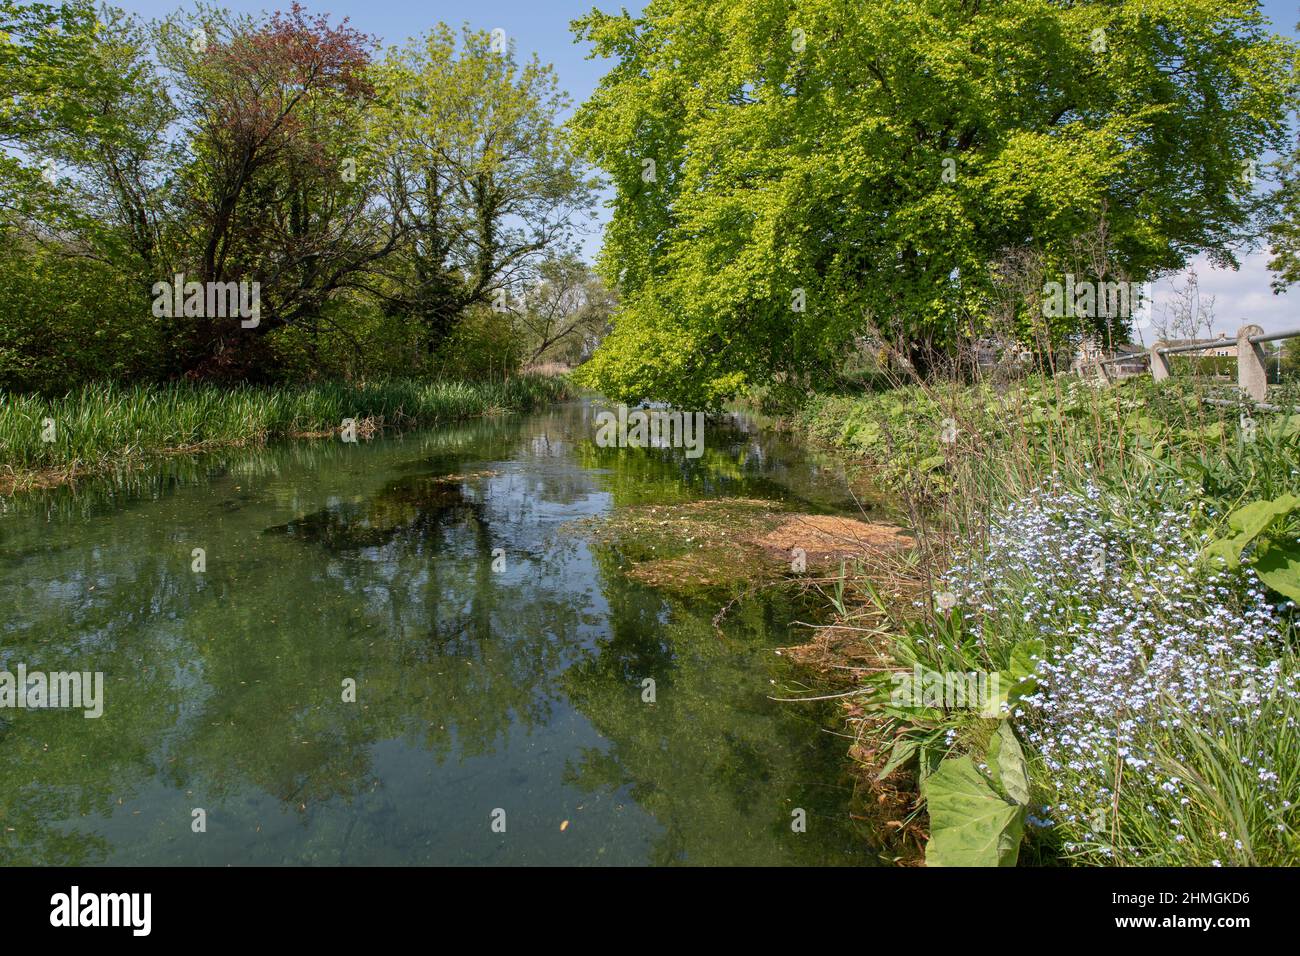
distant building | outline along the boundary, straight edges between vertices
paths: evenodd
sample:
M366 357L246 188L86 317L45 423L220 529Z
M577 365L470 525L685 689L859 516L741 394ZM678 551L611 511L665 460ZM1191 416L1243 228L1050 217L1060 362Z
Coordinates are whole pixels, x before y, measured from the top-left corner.
M1148 369L1148 357L1146 348L1130 344L1119 344L1110 349L1103 348L1094 338L1086 337L1080 344L1071 363L1070 372L1082 375L1099 374L1110 380L1125 378L1145 373Z
M1236 357L1238 353L1236 340L1228 338L1226 333L1220 332L1216 338L1198 339L1181 339L1165 341L1161 344L1170 347L1200 345L1206 346L1206 350L1198 353L1187 353L1192 355Z
M975 341L973 352L976 365L982 370L990 370L996 368L1015 368L1031 364L1034 357L1033 352L1014 340L1000 339L986 337Z

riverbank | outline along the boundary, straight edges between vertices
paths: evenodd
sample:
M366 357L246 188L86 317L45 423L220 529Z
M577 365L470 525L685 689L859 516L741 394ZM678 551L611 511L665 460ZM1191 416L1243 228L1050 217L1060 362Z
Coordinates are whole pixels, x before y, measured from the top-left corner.
M279 387L192 385L90 386L53 399L36 395L0 393L0 495L68 483L78 478L131 467L153 458L233 446L254 445L281 438L340 436L348 418L358 438L386 430L422 427L486 415L526 411L569 396L567 379L540 375L523 375L492 383L393 379L370 383L333 383Z
M1300 862L1294 795L1300 791L1300 668L1296 660L1295 600L1300 598L1300 417L1206 404L1190 386L1134 380L1102 391L1072 380L1051 379L1009 386L915 385L855 396L817 396L790 415L788 425L869 462L880 481L900 499L917 542L911 574L883 589L874 568L851 569L836 600L836 621L806 649L807 656L849 675L858 692L844 699L862 779L887 809L900 860L923 851L929 864L1011 865L1020 862L1120 865L1279 865Z

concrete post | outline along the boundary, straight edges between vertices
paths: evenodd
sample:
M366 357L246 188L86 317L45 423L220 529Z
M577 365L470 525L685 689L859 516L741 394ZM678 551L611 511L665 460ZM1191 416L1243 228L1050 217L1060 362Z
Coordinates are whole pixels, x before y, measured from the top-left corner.
M1238 366L1238 387L1257 402L1264 402L1267 392L1267 375L1264 352L1261 345L1249 342L1250 337L1263 334L1263 330L1259 325L1247 324L1240 329L1237 336Z
M1170 378L1170 368L1167 357L1158 351L1164 346L1165 342L1155 342L1149 351L1150 365L1154 381L1161 381Z

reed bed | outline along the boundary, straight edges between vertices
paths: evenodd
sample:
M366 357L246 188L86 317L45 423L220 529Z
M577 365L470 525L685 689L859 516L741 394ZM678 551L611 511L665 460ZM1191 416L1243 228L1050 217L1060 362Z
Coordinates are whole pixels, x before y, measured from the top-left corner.
M0 392L0 467L12 487L53 483L70 476L108 470L147 456L260 443L282 438L337 434L345 419L354 419L363 432L422 427L483 415L524 411L567 396L567 381L553 377L525 375L494 382L428 381L397 379L363 383L331 383L287 387L172 384L123 386L110 384L87 386L55 398Z

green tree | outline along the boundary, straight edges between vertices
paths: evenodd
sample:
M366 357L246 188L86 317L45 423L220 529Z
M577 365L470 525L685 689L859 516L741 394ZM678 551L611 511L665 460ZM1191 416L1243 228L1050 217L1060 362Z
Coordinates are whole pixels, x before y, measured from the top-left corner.
M1271 254L1269 267L1274 274L1273 285L1274 292L1279 294L1300 280L1300 140L1291 150L1272 164L1278 185L1268 198L1268 224L1266 232ZM1292 89L1293 108L1300 99L1300 85Z
M611 335L585 371L586 380L614 396L716 404L749 383L825 370L851 337L873 327L923 370L960 336L975 333L997 297L993 266L1015 250L1033 250L1057 274L1073 259L1075 239L1106 221L1109 265L1138 282L1182 266L1197 252L1231 264L1234 245L1254 229L1248 162L1284 141L1292 46L1272 34L1253 0L1168 0L1121 2L914 0L874 4L872 13L838 0L745 0L722 8L705 0L651 0L642 15L592 13L574 23L577 34L615 64L574 120L583 153L610 173L617 191L601 267L618 282L623 305Z
M397 372L510 372L526 356L508 305L537 283L538 265L568 252L593 197L593 181L566 142L557 119L569 108L552 69L534 59L521 66L499 36L466 30L460 38L443 25L375 64L373 38L292 4L286 13L244 15L205 5L149 23L107 6L97 15L86 1L52 6L0 0L0 239L9 254L0 263L0 386L53 391L93 378L215 377L241 379ZM181 275L205 291L258 287L259 319L198 309L166 310L156 284ZM486 362L467 367L459 360L486 345Z
M602 279L584 262L576 257L564 256L545 261L539 268L538 282L525 293L516 321L523 338L528 362L556 361L576 364L589 356L594 346L605 335L615 304L614 297Z
M389 308L425 329L427 350L436 351L452 333L458 320L472 307L496 306L499 312L532 275L538 263L568 247L592 199L592 182L561 137L557 118L569 106L552 69L534 58L521 66L501 36L465 29L459 40L449 27L440 24L425 36L391 51L376 72L378 95L374 134L386 152L385 195L394 216L409 229L396 255L376 263L368 287L387 301Z
M262 311L257 326L246 327L238 316L176 322L182 371L248 377L266 362L264 337L286 327L318 323L326 303L369 263L396 249L402 227L374 206L375 163L371 161L363 123L373 90L368 74L373 40L345 23L335 25L294 3L288 12L259 17L238 17L204 7L195 17L176 17L156 27L160 56L179 92L179 132L188 144L184 162L178 172L175 202L185 235L182 257L175 267L201 283L258 282Z
M33 149L59 135L92 135L103 125L93 106L98 95L110 93L124 82L97 48L98 24L92 3L79 0L58 5L0 0L0 211L0 215L32 210L31 195L42 193L58 175L58 169L48 167Z
M141 319L147 314L148 264L157 247L158 229L151 158L161 150L157 117L165 107L165 94L158 101L131 43L140 37L135 23L110 7L97 17L89 3L19 4L0 1L0 165L0 309L0 386L51 392L91 378L149 375L158 372L160 345L155 329Z
M1268 266L1274 274L1272 285L1275 293L1280 293L1300 280L1300 148L1292 154L1278 161L1276 167L1280 183L1270 198L1273 208L1273 218L1268 227L1268 238L1271 255Z

